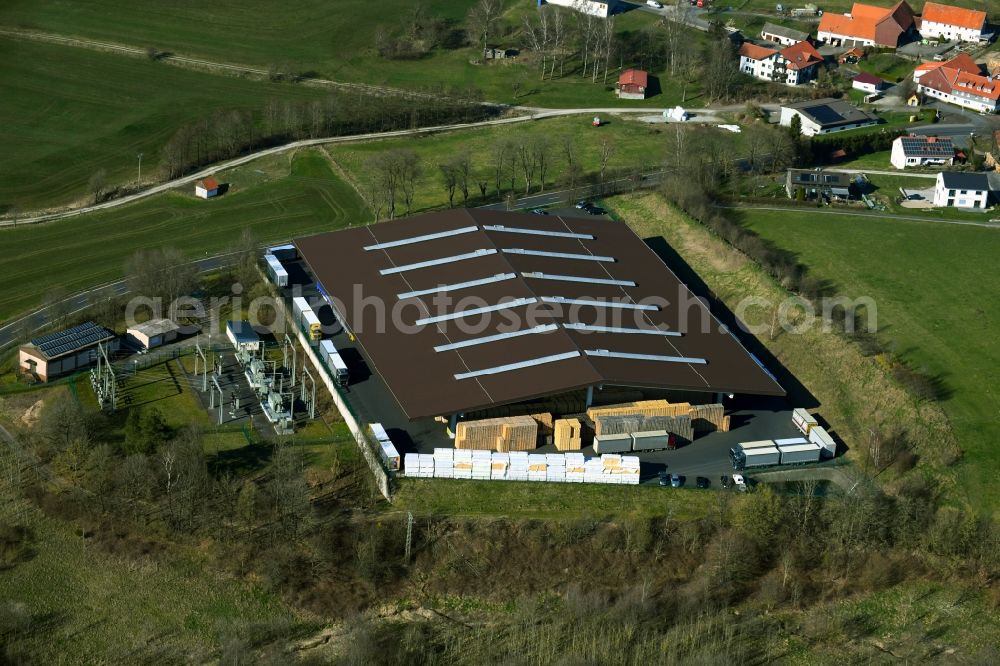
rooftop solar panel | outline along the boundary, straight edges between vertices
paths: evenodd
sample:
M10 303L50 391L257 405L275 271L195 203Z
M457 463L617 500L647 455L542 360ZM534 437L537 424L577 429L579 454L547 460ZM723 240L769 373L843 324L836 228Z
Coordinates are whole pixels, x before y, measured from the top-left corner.
M843 116L835 111L826 104L804 107L803 112L811 116L821 124L825 125L839 122L843 120Z
M51 358L79 349L90 346L100 341L113 337L112 333L93 322L86 323L61 331L41 336L31 341L42 353Z

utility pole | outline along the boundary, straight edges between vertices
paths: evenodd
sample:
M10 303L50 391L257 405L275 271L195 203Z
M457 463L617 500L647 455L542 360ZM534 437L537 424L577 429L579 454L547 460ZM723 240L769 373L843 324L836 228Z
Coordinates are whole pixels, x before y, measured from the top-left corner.
M413 523L414 521L412 512L408 512L406 537L405 548L405 563L409 565L411 555L412 535Z
M138 174L137 183L141 183L141 163L143 155L143 153L139 152L137 156L138 158Z

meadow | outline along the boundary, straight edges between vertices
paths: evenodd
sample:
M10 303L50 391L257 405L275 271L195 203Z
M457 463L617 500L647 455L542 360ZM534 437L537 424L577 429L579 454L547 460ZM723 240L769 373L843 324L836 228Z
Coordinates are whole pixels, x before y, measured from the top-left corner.
M122 278L126 259L139 249L161 246L176 247L193 259L220 253L233 244L243 229L249 229L260 242L278 241L304 234L370 222L370 215L355 191L333 173L322 153L313 150L261 160L224 174L221 179L229 185L229 192L208 202L193 197L193 188L169 192L132 205L46 224L3 229L0 234L7 258L0 266L0 283L10 285L30 281L31 288L7 288L0 296L0 321L39 304L46 292L56 289L72 292Z
M944 389L942 406L964 454L953 473L957 482L954 497L976 509L994 513L1000 505L996 476L1000 466L1000 424L997 419L1000 402L994 379L1000 372L1000 351L993 342L993 333L1000 324L1000 290L985 271L1000 249L1000 229L994 229L864 217L818 216L806 212L741 211L745 224L776 246L793 252L815 277L830 281L836 290L852 297L869 296L877 301L879 337L909 365L938 380Z
M639 105L670 106L680 100L681 92L663 83L663 93L645 102L620 100L600 82L593 83L574 74L550 81L540 81L537 68L522 59L488 65L473 64L476 54L471 47L438 48L417 59L388 59L378 56L374 47L378 31L396 32L409 22L415 4L409 0L382 0L374 12L371 3L363 0L306 0L292 4L251 0L247 3L224 0L209 6L187 1L168 4L147 0L125 3L120 0L92 0L86 3L36 3L25 0L12 0L0 6L0 25L116 42L142 48L149 46L177 54L263 67L279 66L336 80L413 89L478 87L490 101L554 107ZM476 0L430 0L421 3L427 15L444 19L449 32L461 31L468 11ZM616 31L623 33L655 25L656 16L633 10L617 17ZM505 22L517 30L521 25L523 16L534 9L533 1L506 2ZM528 45L520 39L500 35L494 40L498 46L522 49ZM698 85L691 85L688 98L696 99ZM693 29L691 39L699 43L704 36ZM516 95L512 85L516 80L520 84Z
M180 126L206 119L220 111L259 110L270 100L321 100L327 92L317 87L274 83L189 70L146 59L46 43L0 38L0 122L0 138L5 158L0 163L0 215L14 205L22 212L49 208L89 198L88 180L99 170L105 171L107 184L114 186L134 183L138 176L138 153L142 153L143 181L157 180L160 148Z

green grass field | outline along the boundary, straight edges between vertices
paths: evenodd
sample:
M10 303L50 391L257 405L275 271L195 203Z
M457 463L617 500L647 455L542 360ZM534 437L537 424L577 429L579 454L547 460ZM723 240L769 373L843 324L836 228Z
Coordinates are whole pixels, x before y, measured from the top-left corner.
M132 183L137 177L138 153L143 152L143 179L155 179L161 147L179 127L211 116L218 110L261 109L269 99L293 100L320 99L325 93L319 88L289 84L277 84L199 72L137 58L58 45L0 38L0 131L5 160L0 161L0 214L12 205L24 212L61 205L89 196L88 181L98 169L106 170L109 186Z
M852 297L869 296L877 300L880 335L905 361L941 380L949 395L942 404L965 454L957 469L958 495L975 508L991 513L1000 507L1000 490L995 483L1000 464L1000 423L997 419L1000 402L994 379L1000 371L1000 350L993 342L993 332L1000 323L1000 290L984 271L1000 249L1000 230L929 223L813 215L806 212L744 211L744 218L751 228L780 247L792 251L817 277L831 280L839 291Z
M0 284L13 285L28 280L32 288L9 288L0 293L0 319L5 319L39 304L47 290L58 287L72 292L121 278L125 260L139 249L168 245L178 248L193 259L219 253L232 244L244 228L249 228L261 242L288 239L301 234L323 231L370 221L370 215L353 189L334 175L320 151L300 151L292 158L284 154L267 163L252 163L223 175L222 180L230 184L230 191L217 199L206 201L196 199L190 191L164 193L136 204L96 214L83 215L54 223L3 229L0 234L7 258L0 266ZM272 181L269 176L284 173Z
M19 605L31 620L25 627L4 638L13 639L8 645L46 663L111 663L208 661L230 637L254 643L267 635L295 635L311 629L309 621L284 605L276 596L250 584L214 575L205 570L196 553L133 560L113 556L83 542L68 523L42 516L38 511L28 509L29 523L36 537L33 558L0 573L0 594L8 614L12 604Z
M523 60L486 66L470 63L476 55L473 48L437 49L425 57L413 60L387 60L374 51L375 35L380 28L395 32L415 4L410 0L381 0L375 12L371 3L364 0L306 0L292 4L251 0L247 2L223 0L208 7L188 0L166 4L150 0L127 3L120 0L92 0L86 3L36 3L25 0L11 0L0 7L0 24L144 47L150 46L184 55L263 67L287 64L299 73L312 72L331 79L407 88L478 87L491 101L514 102L513 81L522 81L517 103L554 107L636 105L644 102L620 101L601 83L593 84L575 75L552 81L540 81L537 69ZM422 3L429 15L446 19L451 29L461 29L467 12L476 0L431 0ZM618 17L617 30L626 31L655 25L656 17L635 10ZM506 24L520 28L522 16L533 9L533 1L507 2ZM644 103L662 108L679 102L681 92L664 85L664 92ZM498 36L497 45L522 49L528 44ZM697 84L689 90L689 105L696 96ZM702 40L702 34L692 30L692 40Z

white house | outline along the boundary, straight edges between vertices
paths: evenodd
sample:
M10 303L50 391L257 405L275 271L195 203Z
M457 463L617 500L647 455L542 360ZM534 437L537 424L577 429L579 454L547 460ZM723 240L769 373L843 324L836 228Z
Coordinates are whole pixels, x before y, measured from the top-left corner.
M921 18L920 33L923 38L937 38L977 43L986 40L987 14L983 11L961 8L928 1L923 8Z
M195 185L195 195L200 198L206 199L214 197L218 195L219 188L219 184L217 180L213 178L207 178L203 180L197 181Z
M986 209L989 192L989 185L987 176L983 173L941 172L937 176L933 202L935 206L977 209Z
M614 10L618 0L609 0L605 2L601 2L592 0L546 0L546 4L554 5L569 8L587 14L597 16L603 18L607 18Z
M947 137L909 135L898 137L893 141L890 159L891 164L898 169L904 169L908 167L933 165L937 166L954 164L955 150L951 139Z
M778 82L788 85L799 85L816 78L819 65L823 63L823 56L807 41L802 41L780 50L746 42L739 48L740 71L761 80Z
M827 98L816 100L809 100L781 106L779 125L790 127L795 116L799 117L801 125L801 134L808 136L831 133L876 124L877 118L843 100Z
M917 92L928 97L983 113L995 113L1000 107L1000 80L981 74L979 66L966 53L959 56L930 69L922 68L919 74L915 71L914 78L917 82Z
M852 88L860 90L869 93L876 93L882 91L886 86L885 82L880 78L868 73L862 73L852 78Z

